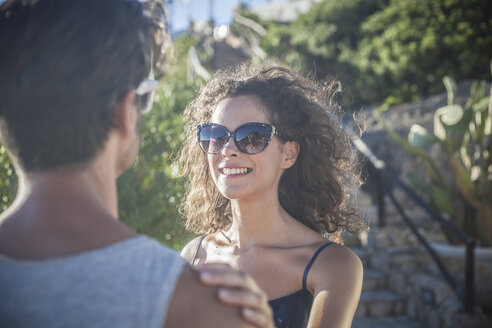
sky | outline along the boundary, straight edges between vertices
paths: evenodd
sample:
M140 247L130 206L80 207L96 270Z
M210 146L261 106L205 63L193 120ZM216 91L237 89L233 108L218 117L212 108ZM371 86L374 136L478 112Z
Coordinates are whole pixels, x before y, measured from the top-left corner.
M187 29L189 16L198 21L206 21L210 19L211 7L213 8L213 18L216 26L224 24L230 24L232 21L233 9L241 2L245 4L250 8L257 8L269 2L274 2L279 0L194 0L167 0L170 12L170 20L171 32L178 32Z

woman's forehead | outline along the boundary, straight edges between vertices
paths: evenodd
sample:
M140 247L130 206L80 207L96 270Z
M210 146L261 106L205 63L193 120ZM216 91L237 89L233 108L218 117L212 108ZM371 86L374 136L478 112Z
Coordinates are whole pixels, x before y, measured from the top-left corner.
M260 122L269 123L265 107L257 97L245 95L246 96L240 96L222 99L217 105L212 115L211 120L214 123L222 123L220 124L228 123L233 125L237 124L238 125L250 122Z

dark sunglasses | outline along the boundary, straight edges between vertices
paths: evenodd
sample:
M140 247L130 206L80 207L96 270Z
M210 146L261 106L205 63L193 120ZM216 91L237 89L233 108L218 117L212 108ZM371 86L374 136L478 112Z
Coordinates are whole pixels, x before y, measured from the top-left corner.
M153 104L153 100L155 92L158 86L158 82L152 79L144 79L139 85L135 91L139 98L139 106L142 114L148 113L151 109Z
M232 132L228 131L224 126L214 123L206 123L197 126L197 136L199 145L204 152L211 154L216 154L223 150L229 139L232 135L235 144L239 151L248 154L256 154L262 152L269 144L273 135L281 136L274 126L270 124L253 122L240 125L237 129Z

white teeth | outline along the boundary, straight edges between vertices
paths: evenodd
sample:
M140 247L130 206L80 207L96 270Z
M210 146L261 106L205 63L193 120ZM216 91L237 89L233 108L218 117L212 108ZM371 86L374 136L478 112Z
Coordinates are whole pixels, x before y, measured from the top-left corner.
M248 168L223 168L223 173L227 175L230 175L243 174L247 173Z

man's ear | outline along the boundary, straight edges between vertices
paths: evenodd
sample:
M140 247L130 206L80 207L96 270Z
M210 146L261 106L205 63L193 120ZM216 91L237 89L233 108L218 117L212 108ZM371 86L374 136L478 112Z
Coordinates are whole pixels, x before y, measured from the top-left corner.
M298 142L296 141L288 141L283 145L284 153L284 157L282 161L281 166L282 168L287 169L294 165L298 157L300 150L300 146Z
M116 105L114 110L113 123L114 128L118 131L125 134L130 133L135 126L135 122L138 114L134 104L135 98L135 91L128 91L124 96Z

